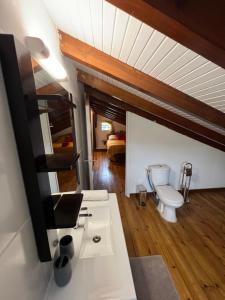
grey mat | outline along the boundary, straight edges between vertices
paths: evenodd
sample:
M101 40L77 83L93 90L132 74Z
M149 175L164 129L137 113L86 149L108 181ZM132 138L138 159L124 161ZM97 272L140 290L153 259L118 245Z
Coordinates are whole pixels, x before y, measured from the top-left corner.
M166 266L163 260L162 256L157 255L153 256L139 257L130 258L130 262L134 281L137 298L139 300L178 300L179 297L170 274L168 271Z

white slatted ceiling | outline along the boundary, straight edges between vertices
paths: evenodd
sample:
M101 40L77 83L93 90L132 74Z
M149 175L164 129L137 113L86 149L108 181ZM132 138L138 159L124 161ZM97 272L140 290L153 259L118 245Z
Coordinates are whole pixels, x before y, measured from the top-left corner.
M42 87L52 83L56 81L56 80L51 77L45 70L42 69L34 73L35 85L36 89L38 89Z
M129 15L120 10L103 0L44 0L49 13L57 27L63 31L132 66L208 104L222 111L225 111L225 70L188 49Z

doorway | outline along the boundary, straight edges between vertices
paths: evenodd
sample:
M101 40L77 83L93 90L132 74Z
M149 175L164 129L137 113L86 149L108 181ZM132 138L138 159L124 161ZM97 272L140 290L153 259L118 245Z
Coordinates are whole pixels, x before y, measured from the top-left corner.
M88 151L90 185L90 189L105 189L110 192L119 193L124 193L125 185L125 170L126 148L126 111L116 107L116 106L99 100L92 97L87 96L85 104L86 106L86 119Z

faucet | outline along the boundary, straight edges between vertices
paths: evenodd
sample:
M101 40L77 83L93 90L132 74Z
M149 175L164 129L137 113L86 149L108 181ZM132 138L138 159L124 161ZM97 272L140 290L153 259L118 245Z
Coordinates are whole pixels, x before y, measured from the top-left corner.
M86 213L81 213L80 212L79 217L92 217L92 214ZM76 225L74 228L74 229L83 228L85 227L85 224L80 225L78 221ZM87 207L83 207L79 210L84 211L86 210L86 212L88 208Z
M79 214L79 217L91 217L93 215L91 214L86 213L84 214Z
M93 215L91 214L85 213L81 214L83 213L79 214L79 217L90 217ZM88 207L81 207L80 211L87 211L88 209Z

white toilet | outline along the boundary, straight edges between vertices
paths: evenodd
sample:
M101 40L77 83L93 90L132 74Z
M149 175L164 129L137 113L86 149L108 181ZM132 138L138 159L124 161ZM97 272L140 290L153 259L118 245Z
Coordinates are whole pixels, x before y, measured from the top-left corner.
M162 165L155 165L149 166L149 169L152 183L159 200L158 207L157 207L161 215L166 221L175 223L177 221L176 214L176 208L178 208L182 206L184 202L183 196L170 185L169 184L169 178L170 170L169 166L168 166L164 164Z

